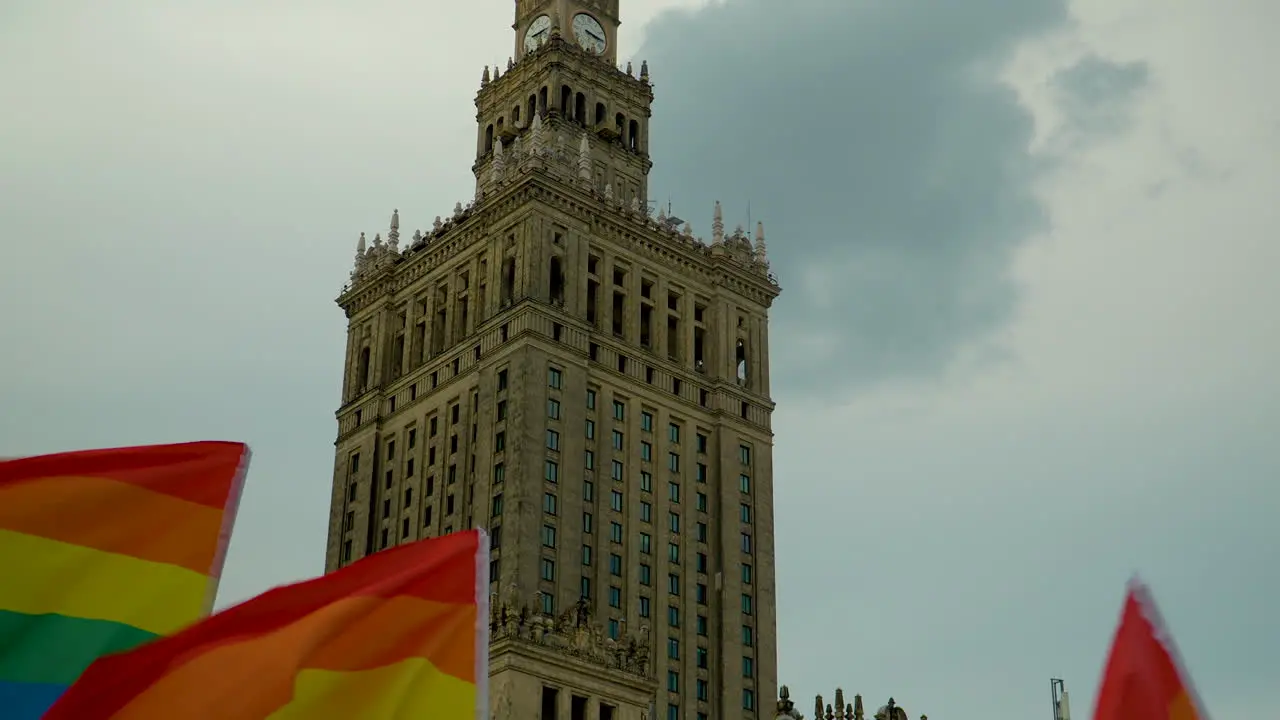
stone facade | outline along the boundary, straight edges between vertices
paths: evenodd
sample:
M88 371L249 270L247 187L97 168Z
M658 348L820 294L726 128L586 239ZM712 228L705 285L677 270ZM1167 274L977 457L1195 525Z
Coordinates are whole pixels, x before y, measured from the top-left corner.
M781 289L769 271L763 228L726 232L719 203L713 209L710 241L695 237L689 225L648 203L649 121L653 93L647 66L617 68L618 0L516 0L516 53L505 69L485 68L476 102L478 126L474 197L403 240L398 210L384 233L360 237L350 282L337 299L349 322L336 450L326 567L330 571L394 544L481 526L491 537L491 705L495 718L554 720L721 720L769 716L776 693L776 636L768 310Z

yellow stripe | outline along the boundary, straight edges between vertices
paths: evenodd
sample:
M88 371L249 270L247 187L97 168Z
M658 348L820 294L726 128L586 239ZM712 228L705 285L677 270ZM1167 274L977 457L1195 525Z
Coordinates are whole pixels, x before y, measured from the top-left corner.
M317 720L359 718L363 720L398 720L439 718L443 720L470 720L476 716L476 686L441 672L424 659L416 658L371 670L352 672L339 672L304 669L295 679L293 700L268 716L269 720Z
M70 617L121 623L159 635L170 634L202 617L209 578L189 569L135 558L0 529L0 609L33 615L54 613Z

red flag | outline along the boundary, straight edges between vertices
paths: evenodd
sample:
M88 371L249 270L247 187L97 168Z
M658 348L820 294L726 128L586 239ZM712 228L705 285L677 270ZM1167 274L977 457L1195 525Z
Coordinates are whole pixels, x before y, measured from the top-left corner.
M487 719L487 545L480 530L406 544L365 558L329 575L273 590L136 649L97 660L54 705L44 720L232 720L360 718L364 720L389 720L393 718Z
M1121 618L1103 675L1094 713L1094 720L1207 720L1186 675L1182 670L1172 638L1165 628L1148 589L1136 580L1131 582Z

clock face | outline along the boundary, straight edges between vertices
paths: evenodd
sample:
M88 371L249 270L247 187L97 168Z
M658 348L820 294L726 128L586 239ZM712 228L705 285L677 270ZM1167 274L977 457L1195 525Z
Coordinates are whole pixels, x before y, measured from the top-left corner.
M572 25L575 37L579 44L589 52L599 55L605 51L607 44L605 31L599 22L589 14L579 13L574 17Z
M541 15L530 24L526 33L524 42L526 52L531 52L547 42L551 25L551 21L548 15Z

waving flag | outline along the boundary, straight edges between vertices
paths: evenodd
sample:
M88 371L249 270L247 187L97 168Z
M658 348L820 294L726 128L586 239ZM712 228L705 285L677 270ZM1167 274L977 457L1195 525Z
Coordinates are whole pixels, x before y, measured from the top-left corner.
M237 443L206 442L87 451L0 461L0 715L11 720L36 720L97 657L128 649L197 621L211 610L248 458L247 446Z
M1181 668L1176 648L1161 619L1148 589L1135 580L1131 583L1103 677L1095 709L1094 720L1209 720L1203 712L1186 675Z
M393 719L487 720L487 545L480 530L412 543L377 553L329 575L271 591L212 616L176 634L95 663L53 707L45 720L244 720Z

